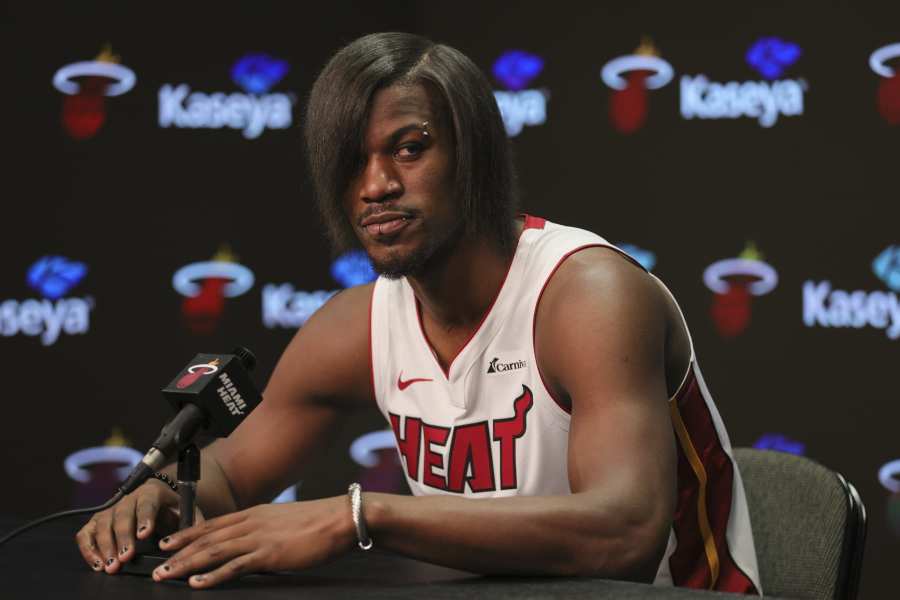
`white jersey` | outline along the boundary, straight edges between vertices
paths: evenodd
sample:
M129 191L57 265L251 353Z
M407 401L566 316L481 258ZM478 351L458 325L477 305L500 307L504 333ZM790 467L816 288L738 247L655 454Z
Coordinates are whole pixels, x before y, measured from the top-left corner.
M571 413L548 392L538 370L533 343L536 308L547 282L565 258L586 247L612 247L605 239L584 230L558 225L528 216L505 281L484 320L445 370L440 366L424 334L418 303L407 280L379 278L374 287L371 308L372 378L377 404L393 429L409 486L415 495L456 494L477 498L570 494L566 460ZM691 347L691 364L679 389L669 404L678 445L678 501L668 546L658 571L655 583L758 594L761 590L748 510L740 475L733 459L728 435L698 369Z

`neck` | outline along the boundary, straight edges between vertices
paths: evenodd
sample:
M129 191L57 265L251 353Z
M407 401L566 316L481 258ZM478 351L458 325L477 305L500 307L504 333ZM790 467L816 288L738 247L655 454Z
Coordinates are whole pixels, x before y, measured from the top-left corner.
M436 264L429 265L424 273L407 278L422 308L423 316L446 331L472 328L477 327L497 296L508 272L515 252L515 247L505 252L489 240L482 238L472 238L465 236L443 257L434 257ZM522 224L516 221L516 234L521 232Z

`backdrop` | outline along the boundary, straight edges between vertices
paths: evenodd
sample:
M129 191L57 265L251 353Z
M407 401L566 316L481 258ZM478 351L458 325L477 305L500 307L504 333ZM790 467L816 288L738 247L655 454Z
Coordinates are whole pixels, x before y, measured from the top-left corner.
M8 377L0 446L7 475L0 513L29 517L105 499L121 467L140 457L171 413L158 392L197 352L221 352L243 343L259 357L254 377L262 388L290 337L335 289L365 282L373 276L363 256L332 256L317 220L299 130L311 84L330 54L359 35L380 30L415 31L457 47L482 67L494 84L519 167L524 211L561 223L585 227L623 245L671 287L685 311L708 383L735 444L802 453L846 475L858 487L869 510L870 523L862 592L872 598L888 594L900 528L896 373L900 332L900 250L897 154L900 110L900 11L895 3L804 2L703 5L638 1L592 8L561 3L329 3L187 11L174 5L142 12L130 7L7 8L2 22L4 139L0 352ZM282 498L338 495L352 479L380 489L403 489L394 451L386 449L385 422L375 411L357 415L322 452L310 476Z

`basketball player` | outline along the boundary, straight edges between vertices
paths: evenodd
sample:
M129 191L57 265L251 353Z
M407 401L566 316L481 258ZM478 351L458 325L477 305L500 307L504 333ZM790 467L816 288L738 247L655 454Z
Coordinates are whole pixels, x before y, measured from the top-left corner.
M312 88L305 139L322 212L337 249L361 243L381 276L376 283L338 293L300 329L281 357L259 405L232 435L205 448L197 502L207 520L164 538L160 547L177 553L153 574L156 581L187 575L193 588L211 587L247 572L303 569L371 544L423 560L481 573L586 575L752 593L761 591L746 502L724 426L702 380L680 309L661 283L596 234L516 214L509 145L490 86L474 64L457 51L410 34L374 34L355 41L333 57ZM351 490L351 495L285 504L261 504L304 475L304 468L346 411L375 404L393 429L412 497ZM95 570L115 573L133 557L135 538L147 539L177 507L177 495L155 478L108 510L94 516L76 536L84 558Z

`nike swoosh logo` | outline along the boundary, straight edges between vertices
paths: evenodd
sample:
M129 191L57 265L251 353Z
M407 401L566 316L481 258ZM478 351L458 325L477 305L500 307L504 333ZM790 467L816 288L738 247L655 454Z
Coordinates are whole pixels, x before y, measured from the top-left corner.
M414 383L421 382L430 382L434 379L424 378L417 378L409 379L405 381L402 380L402 370L399 376L398 374L397 386L401 392Z

